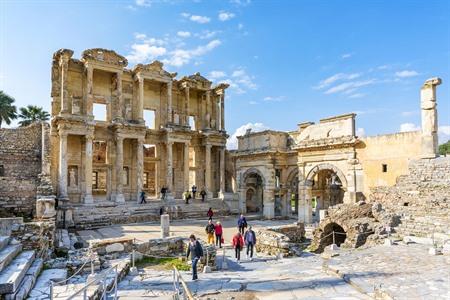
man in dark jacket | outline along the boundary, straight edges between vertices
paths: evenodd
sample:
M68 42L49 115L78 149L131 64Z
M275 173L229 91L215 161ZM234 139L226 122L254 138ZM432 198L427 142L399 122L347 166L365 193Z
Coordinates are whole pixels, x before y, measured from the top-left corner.
M247 229L247 222L245 217L242 213L239 218L237 223L239 231L243 236L245 229L246 227Z
M198 279L197 272L197 264L200 259L203 255L203 251L202 247L200 243L192 233L189 238L190 240L188 246L188 247L186 256L188 260L190 254L191 254L192 264L192 280L196 280Z
M246 255L247 259L250 251L250 259L252 259L253 255L253 249L256 243L256 235L254 231L252 230L252 226L249 226L249 228L246 232L244 236L244 240L247 248Z

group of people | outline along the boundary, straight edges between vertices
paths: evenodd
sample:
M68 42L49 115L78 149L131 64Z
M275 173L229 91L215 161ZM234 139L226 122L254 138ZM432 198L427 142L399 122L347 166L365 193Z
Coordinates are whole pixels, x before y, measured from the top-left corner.
M189 200L192 199L196 199L197 188L194 184L191 188L191 191L188 190L183 193L183 199L184 199L186 204L189 204ZM203 203L205 201L207 193L206 192L203 188L200 192L200 195Z

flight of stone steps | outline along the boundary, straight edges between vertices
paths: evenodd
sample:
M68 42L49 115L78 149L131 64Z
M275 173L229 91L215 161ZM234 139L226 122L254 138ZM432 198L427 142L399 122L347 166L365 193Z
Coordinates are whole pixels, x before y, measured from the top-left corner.
M23 251L21 244L15 240L7 236L0 236L0 299L15 300L25 299L35 283L37 278L43 267L43 260L40 258L36 258L36 252L33 250L27 251Z
M229 210L225 203L220 199L215 198L204 202L198 199L192 200L187 205L182 199L177 199L168 204L162 203L161 201L149 200L147 204L127 203L123 205L117 205L111 202L105 202L97 203L92 206L75 206L73 212L73 218L76 229L92 229L104 227L114 224L139 223L139 222L160 221L160 208L163 207L168 210L173 219L200 218L206 218L207 212L210 206L217 215L229 215Z

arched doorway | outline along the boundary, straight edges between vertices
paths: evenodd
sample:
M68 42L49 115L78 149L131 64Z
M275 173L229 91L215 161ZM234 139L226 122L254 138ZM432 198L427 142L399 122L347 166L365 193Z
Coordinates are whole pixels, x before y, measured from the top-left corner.
M247 213L263 213L263 180L261 176L257 173L250 173L244 178L245 200L245 205Z
M321 243L322 248L324 248L329 245L333 244L333 243L339 246L345 242L347 235L343 227L336 223L330 223L325 226L324 231L322 236L324 237Z
M299 204L299 188L298 190L299 181L298 170L293 170L287 179L287 186L290 192L288 201L289 201L291 211L289 212L293 214L298 214Z

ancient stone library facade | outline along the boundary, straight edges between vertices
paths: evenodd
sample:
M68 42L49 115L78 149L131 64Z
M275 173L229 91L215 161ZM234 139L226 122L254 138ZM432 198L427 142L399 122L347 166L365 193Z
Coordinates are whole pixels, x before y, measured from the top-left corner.
M138 203L141 191L145 191L150 200L167 204L174 198L180 199L183 193L194 185L208 193L208 199L221 199L231 212L259 213L268 218L279 216L298 216L299 220L309 222L318 220L320 210L341 203L352 203L368 197L372 188L382 186L393 186L398 176L408 174L408 165L411 160L437 157L437 128L436 87L442 82L435 78L426 81L421 89L422 130L369 137L357 137L355 130L355 113L322 119L316 124L310 122L300 123L297 130L289 132L269 131L255 133L249 132L238 138L238 150L227 151L224 108L226 84L214 85L198 73L177 79L177 74L166 72L158 61L146 65L140 64L128 70L126 58L110 50L92 49L84 51L80 59L72 58L73 50L61 49L54 54L51 74L52 86L51 124L35 124L27 128L0 129L0 202L3 211L35 213L35 202L55 197L75 207L83 207L107 203L119 206ZM166 187L169 192L165 201L159 200L161 187Z

